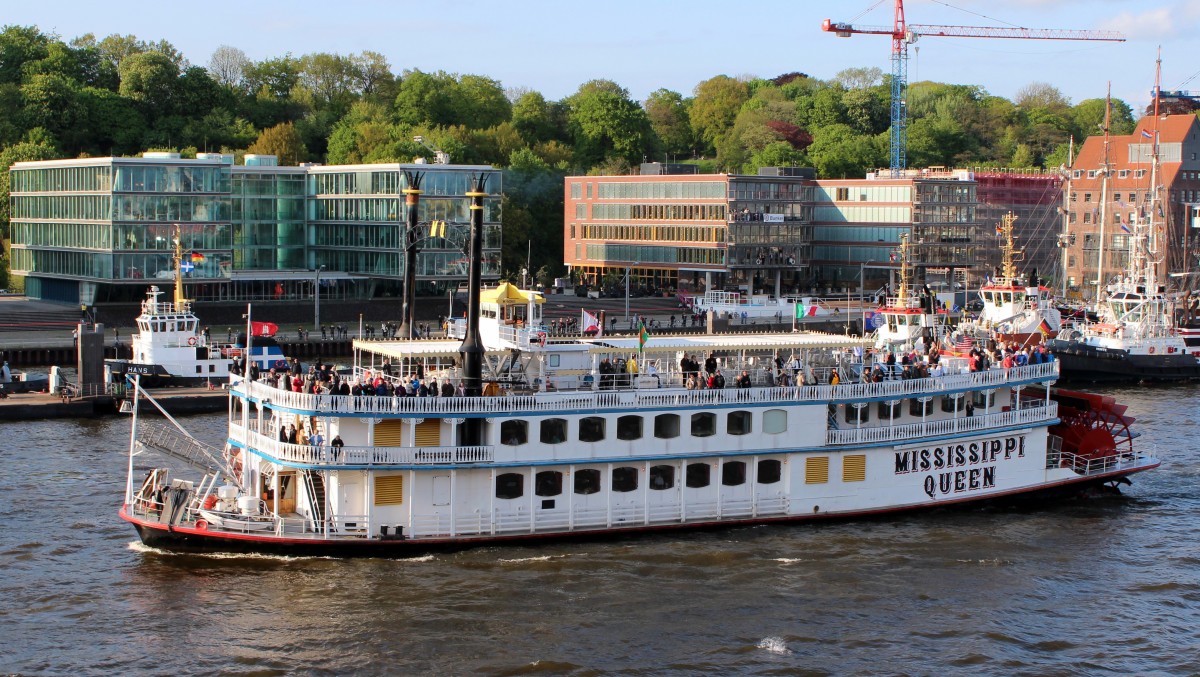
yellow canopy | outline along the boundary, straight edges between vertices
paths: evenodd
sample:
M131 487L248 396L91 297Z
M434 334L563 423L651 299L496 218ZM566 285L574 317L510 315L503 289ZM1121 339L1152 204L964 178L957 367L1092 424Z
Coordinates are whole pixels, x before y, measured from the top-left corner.
M504 282L494 289L485 289L481 291L480 300L485 303L495 303L501 305L527 304L532 297L538 305L544 303L544 297L532 291L523 291L508 282Z

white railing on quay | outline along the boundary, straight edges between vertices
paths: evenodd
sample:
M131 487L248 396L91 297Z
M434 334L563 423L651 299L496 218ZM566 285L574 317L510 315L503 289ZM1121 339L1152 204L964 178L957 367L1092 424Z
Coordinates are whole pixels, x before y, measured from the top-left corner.
M354 466L381 467L401 465L428 465L490 463L494 457L494 446L384 447L347 446L341 447L303 445L286 443L254 431L247 431L241 424L231 423L229 427L229 436L236 442L242 443L278 461L317 466Z
M827 430L826 444L833 445L884 443L952 434L958 434L1009 426L1054 420L1058 414L1058 402L1051 402L1047 405L1034 406L986 415L961 416L954 418L891 426L878 426Z
M402 397L306 394L271 387L263 383L236 380L233 389L237 392L280 407L303 412L358 415L367 414L404 414L437 415L541 412L580 410L631 409L646 407L700 407L726 403L783 402L835 402L873 398L898 399L920 395L936 395L940 392L999 387L1013 383L1054 379L1058 377L1058 362L917 379L832 385L686 390L668 389L552 392L523 395L480 397Z

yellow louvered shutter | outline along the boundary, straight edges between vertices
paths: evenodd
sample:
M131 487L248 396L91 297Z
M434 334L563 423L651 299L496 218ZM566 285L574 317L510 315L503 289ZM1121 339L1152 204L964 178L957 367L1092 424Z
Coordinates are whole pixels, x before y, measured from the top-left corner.
M843 482L856 482L865 481L865 471L866 459L865 455L848 455L843 457Z
M387 476L376 476L375 481L374 504L376 506L401 505L403 502L403 475L391 475Z
M420 447L436 447L441 446L441 419L426 419L415 427L415 446Z
M374 434L374 442L375 446L402 446L402 419L385 419L375 425Z
M808 457L805 462L805 484L816 484L828 482L829 474L829 457Z

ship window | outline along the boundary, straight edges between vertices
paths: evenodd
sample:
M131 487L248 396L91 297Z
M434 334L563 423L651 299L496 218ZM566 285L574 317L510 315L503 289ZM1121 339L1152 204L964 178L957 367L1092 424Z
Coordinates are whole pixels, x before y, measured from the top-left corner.
M643 420L641 416L631 415L619 417L617 421L617 438L620 440L639 440L642 436L642 432Z
M195 369L197 374L201 374L202 372L202 366L200 365L196 365Z
M863 402L857 403L850 403L845 406L845 421L848 423L861 423L869 421L869 403Z
M535 477L535 495L544 497L561 495L562 491L562 473L557 471L543 471L537 473Z
M735 411L727 413L727 433L730 435L745 435L752 432L752 416L750 412L746 411Z
M686 471L685 483L688 488L701 488L709 486L710 482L711 466L706 463L692 463L687 466Z
M574 493L584 495L593 494L600 491L600 470L596 469L582 469L574 471Z
M676 414L662 414L655 417L654 430L654 437L662 439L668 439L680 436L680 417Z
M974 400L974 405L977 407L991 407L995 405L995 390L987 390L985 391L977 391L973 394Z
M780 409L771 409L765 411L763 415L762 426L763 432L769 434L779 434L787 431L787 411Z
M961 412L965 407L965 403L961 397L956 398L948 395L941 398L941 410L944 412L955 412L956 410Z
M215 367L216 365L212 364L208 365L208 370L211 374L215 372Z
M881 421L886 421L895 419L900 417L902 413L899 400L894 400L890 401L880 401L878 404L878 416Z
M579 421L579 441L586 442L596 442L603 441L605 434L605 419L601 417L585 417Z
M913 416L927 416L932 413L932 398L925 401L915 398L910 400L909 413Z
M691 415L691 435L695 437L705 437L715 435L715 415L707 412L702 412Z
M611 487L613 492L628 492L636 490L638 485L638 470L634 467L619 467L612 470L612 482Z
M781 478L781 461L774 459L767 459L758 461L757 470L757 483L762 484L773 484L779 482Z
M523 485L524 475L519 473L505 473L497 476L495 495L497 499L514 499L523 496Z
M540 427L540 441L544 444L560 444L566 441L566 437L567 423L565 419L556 418L548 419L542 421Z
M675 479L675 467L670 465L658 465L650 468L649 477L649 488L653 490L666 490L674 487Z
M744 484L746 480L746 463L739 461L724 463L722 467L722 484L726 486L738 486Z
M507 420L501 423L501 443L508 446L514 446L526 444L528 440L527 422L523 420Z

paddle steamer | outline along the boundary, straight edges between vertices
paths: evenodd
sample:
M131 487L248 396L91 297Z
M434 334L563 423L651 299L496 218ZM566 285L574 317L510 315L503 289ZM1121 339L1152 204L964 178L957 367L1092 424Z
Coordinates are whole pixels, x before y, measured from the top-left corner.
M861 338L815 333L759 334L549 339L541 320L541 295L506 285L480 293L482 175L472 188L471 293L463 340L355 341L353 374L344 383L295 391L236 376L230 388L225 449L209 448L172 424L139 423L135 407L123 516L148 545L170 549L387 556L496 543L742 524L853 517L1025 495L1070 492L1116 482L1159 465L1157 457L1133 446L1132 421L1111 398L1055 390L1057 362L970 373L965 360L944 357L930 377L904 379L873 361L874 354ZM164 466L135 472L135 458L151 448L199 466L194 481L176 477Z

